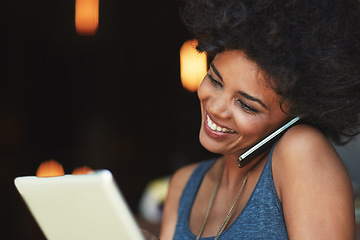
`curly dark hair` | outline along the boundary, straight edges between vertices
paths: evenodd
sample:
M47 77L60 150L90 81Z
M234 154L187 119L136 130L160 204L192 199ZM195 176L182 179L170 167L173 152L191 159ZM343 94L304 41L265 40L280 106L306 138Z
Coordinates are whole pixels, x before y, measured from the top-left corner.
M359 133L360 113L360 5L358 0L207 0L188 0L181 10L181 15L185 24L198 41L197 49L201 52L205 52L211 56L226 50L241 50L265 72L269 82L276 92L289 108L288 114L295 116L301 116L304 122L315 126L334 142L338 144L344 144Z

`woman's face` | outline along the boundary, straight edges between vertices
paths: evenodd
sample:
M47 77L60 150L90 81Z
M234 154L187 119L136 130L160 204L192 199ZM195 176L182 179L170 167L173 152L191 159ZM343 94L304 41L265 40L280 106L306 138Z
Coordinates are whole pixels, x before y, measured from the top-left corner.
M225 155L233 155L238 157L252 146L282 125L290 119L280 108L280 98L268 84L263 74L256 64L248 59L244 53L240 51L232 50L218 54L210 65L208 73L199 87L198 94L201 103L202 123L199 136L201 144L209 151Z

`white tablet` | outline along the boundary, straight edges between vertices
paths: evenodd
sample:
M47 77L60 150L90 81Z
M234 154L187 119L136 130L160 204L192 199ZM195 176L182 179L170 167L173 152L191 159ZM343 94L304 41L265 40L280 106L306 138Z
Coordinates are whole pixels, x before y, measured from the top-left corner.
M144 238L121 193L117 187L110 171L106 170L100 170L92 174L82 175L67 175L56 177L19 177L15 179L15 185L37 222L47 239L54 240L80 240L84 239L89 240L116 240L140 240Z

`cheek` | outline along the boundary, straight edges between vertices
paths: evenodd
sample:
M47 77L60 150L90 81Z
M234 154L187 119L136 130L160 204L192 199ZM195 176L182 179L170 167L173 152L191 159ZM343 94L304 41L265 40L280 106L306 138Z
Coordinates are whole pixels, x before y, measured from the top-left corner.
M261 132L263 131L264 125L262 122L260 117L253 114L250 114L240 110L235 110L234 112L233 110L235 123L236 124L237 130L241 135L257 135Z
M209 87L206 81L206 80L205 78L199 86L197 92L198 97L200 101L204 101L205 100L209 97L210 93Z

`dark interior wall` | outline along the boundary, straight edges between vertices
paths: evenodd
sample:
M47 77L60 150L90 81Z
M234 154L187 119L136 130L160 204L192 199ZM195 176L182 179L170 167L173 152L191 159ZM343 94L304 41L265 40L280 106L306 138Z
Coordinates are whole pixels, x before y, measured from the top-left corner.
M86 165L96 169L106 168L112 171L131 207L136 213L139 198L147 182L152 179L168 175L183 164L206 158L210 156L200 145L197 137L200 124L199 104L195 93L191 93L182 88L179 76L179 50L183 42L190 38L179 18L177 1L123 1L100 1L100 16L98 33L92 37L84 37L76 34L74 23L74 1L63 0L47 1L42 0L32 1L19 0L15 1L1 1L1 38L6 42L1 45L0 132L1 189L4 189L3 201L6 235L14 239L39 239L39 230L14 187L13 180L16 176L34 175L39 164L43 161L52 158L63 164L66 173L70 173L76 167Z
M155 178L169 175L181 165L211 157L200 145L197 138L200 121L199 105L196 94L182 89L179 76L179 50L183 42L191 37L185 29L179 18L179 2L175 0L131 1L100 0L100 16L98 33L92 37L83 37L76 34L74 23L74 0L31 0L0 1L0 25L1 31L0 60L0 178L2 219L5 224L0 227L2 235L9 239L42 239L42 234L13 186L13 179L18 176L34 175L39 164L43 161L52 158L63 164L66 173L70 173L76 167L86 165L96 169L108 168L112 171L132 209L136 212L139 199L147 182ZM349 169L353 179L359 182L359 140L348 147L338 149Z

